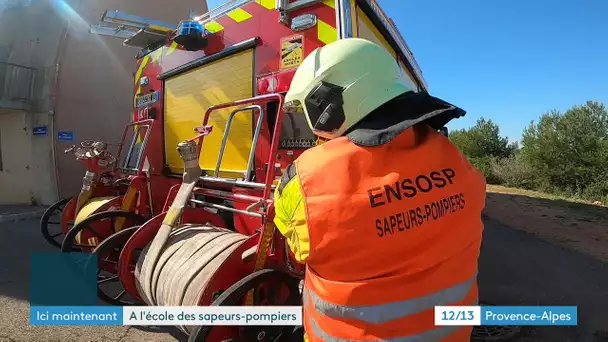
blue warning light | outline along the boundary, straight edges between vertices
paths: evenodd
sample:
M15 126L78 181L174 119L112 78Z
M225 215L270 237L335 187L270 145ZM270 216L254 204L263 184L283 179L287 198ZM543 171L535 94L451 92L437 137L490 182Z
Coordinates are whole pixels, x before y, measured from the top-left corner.
M208 33L204 28L198 21L190 20L184 20L179 23L177 30L176 35L173 40L184 47L186 50L193 51L199 50L205 48L207 45L207 41L206 37Z
M203 36L204 34L204 29L202 25L198 22L196 21L181 21L178 27L178 35L187 36L199 36L197 35Z

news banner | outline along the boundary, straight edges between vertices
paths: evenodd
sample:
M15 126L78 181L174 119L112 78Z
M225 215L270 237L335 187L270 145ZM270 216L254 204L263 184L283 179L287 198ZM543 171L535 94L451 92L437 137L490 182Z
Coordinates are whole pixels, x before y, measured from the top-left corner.
M274 307L230 306L187 307L135 306L116 307L108 306L30 306L30 325L58 325L62 326L79 325L101 326L108 325L160 326L165 325L218 325L245 326L252 325L301 326L303 322L302 306L278 306ZM498 326L502 325L557 326L577 326L577 306L436 306L434 312L436 326L482 326L487 325Z

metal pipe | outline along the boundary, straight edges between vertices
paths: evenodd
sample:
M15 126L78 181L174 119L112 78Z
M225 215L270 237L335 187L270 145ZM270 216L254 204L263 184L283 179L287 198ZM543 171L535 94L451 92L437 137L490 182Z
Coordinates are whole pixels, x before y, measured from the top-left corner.
M117 28L106 27L98 25L91 25L89 29L89 33L98 35L111 37L116 38L126 39L130 38L136 34L137 34L137 31L127 29L119 27Z
M137 161L136 166L138 174L142 169L143 168L142 159L144 157L146 150L148 140L150 135L151 127L149 126L143 125L145 126L139 126L138 131L138 135L141 130L141 127L146 127L146 133L140 149L140 152Z
M257 104L265 103L269 102L273 100L279 100L282 104L284 96L280 94L268 94L266 95L258 96L253 98L245 99L213 106L209 107L205 113L203 124L203 126L207 126L211 112L222 109L230 107L254 103L259 103Z
M264 115L262 107L259 105L252 105L243 108L237 109L231 112L227 120L217 161L216 166L214 173L214 177L218 177L220 172L221 164L227 143L228 138L233 120L236 114L247 111L257 109L260 114L260 118L263 118ZM255 155L255 148L257 144L259 138L259 134L261 129L261 125L262 121L258 120L252 143L252 147L250 152L249 157L247 168L245 175L245 180L248 181L250 180L251 170L253 164L253 160Z
M168 23L157 20L135 15L119 10L106 10L103 14L101 20L103 22L116 24L121 25L136 27L141 29L147 27L151 25L160 27L172 30L176 30L176 26Z
M221 164L227 143L228 138L230 130L234 117L237 113L255 109L262 108L259 106L250 106L238 109L231 112L228 117L225 127L224 132L222 139L222 143L221 143L215 170L214 171L214 176L218 178Z
M214 209L224 210L249 216L257 217L259 218L263 218L263 215L259 213L244 211L246 210L241 210L217 204L214 204L198 200L193 199L189 200L193 203L201 205L207 207L216 208Z
M212 197L234 202L249 203L257 203L263 199L260 197L247 195L225 191L212 189L202 188L196 188L194 191L195 194Z
M137 139L136 138L136 134L138 134L139 130L139 128L138 128L136 133L135 133L131 142L130 146L123 164L123 169L128 169L129 160L130 160L133 149Z
M248 3L253 1L251 0L233 0L223 4L208 12L199 16L193 17L193 20L197 21L203 24L216 18L222 15L238 8Z
M229 131L231 127L232 121L235 115L239 110L237 109L229 114L226 124L220 147L220 149L218 153L218 157L216 162L216 166L214 172L214 176L217 177L219 176L219 171L221 167L221 164L225 150L229 133Z
M52 86L51 103L50 113L51 115L50 125L51 149L54 170L55 182L55 188L57 199L61 199L61 177L59 173L59 169L57 157L57 147L54 141L56 126L56 113L58 93L59 83L59 79L61 64L61 60L64 54L68 37L70 27L70 23L66 19L64 28L58 44L58 50L55 61L55 73Z
M207 176L203 176L198 179L204 182L217 183L230 185L261 190L265 189L265 184L261 183L250 182L223 178Z
M262 125L265 114L261 106L257 105L259 111L259 115L255 130L251 148L249 156L247 170L245 176L245 181L251 181L251 174L253 170L254 166L255 153L259 139Z

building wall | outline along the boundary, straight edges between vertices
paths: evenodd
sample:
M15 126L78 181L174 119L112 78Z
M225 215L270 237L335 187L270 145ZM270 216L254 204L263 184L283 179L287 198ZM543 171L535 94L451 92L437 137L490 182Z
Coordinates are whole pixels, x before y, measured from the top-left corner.
M131 117L133 94L133 81L136 64L135 57L137 50L122 46L122 40L88 34L89 24L98 23L104 11L108 9L118 9L137 15L174 23L187 18L191 9L199 13L207 12L205 0L183 0L176 2L171 2L156 0L97 0L72 0L68 2L81 19L70 20L71 25L62 56L59 76L55 122L56 130L74 131L76 142L86 139L101 140L118 145L125 126ZM61 197L74 196L79 190L84 170L72 156L57 153L57 163ZM63 151L69 143L56 141L57 152Z
M22 111L3 111L0 112L0 148L1 154L0 159L1 163L0 168L0 204L28 204L31 200L30 198L32 189L30 185L33 174L31 167L32 157L30 153L23 153L32 149L31 140L28 133L29 127L28 118L28 114Z
M14 126L22 119L25 133L12 133L2 138L2 142L11 146L12 151L20 156L19 163L30 167L21 174L21 179L0 170L0 202L32 202L48 205L58 198L73 196L79 191L85 168L71 155L64 155L64 149L85 139L101 140L117 144L131 115L136 50L123 46L120 39L88 34L89 24L98 24L104 11L108 9L118 9L132 14L173 23L187 18L191 9L200 14L207 11L206 0L181 0L177 2L154 0L8 0L12 5L0 7L0 62L6 61L36 68L34 95L26 115L7 117L0 111L0 128L4 131L8 124ZM57 141L56 136L57 131L69 131L74 133L74 141ZM48 126L48 135L32 136L32 128L36 126ZM26 178L28 183L21 184Z
M50 97L58 48L64 32L64 23L49 12L49 1L8 0L0 9L0 62L18 65L34 69L33 84L26 78L17 78L11 81L22 83L32 90L29 101L22 103L23 109L18 111L2 108L4 102L0 102L0 129L2 133L2 143L0 147L6 168L0 172L0 203L30 204L48 204L53 202L57 196L53 158L53 143L51 135L33 136L32 128L38 126L46 126L50 128L52 123L51 101ZM0 92L6 92L13 84L6 83Z

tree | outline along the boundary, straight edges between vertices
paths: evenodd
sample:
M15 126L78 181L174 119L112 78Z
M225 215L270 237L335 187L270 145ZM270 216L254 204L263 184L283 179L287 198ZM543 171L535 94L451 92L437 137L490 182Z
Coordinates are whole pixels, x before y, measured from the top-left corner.
M509 143L508 138L500 136L500 130L498 125L491 120L479 118L475 126L468 129L462 129L454 131L450 133L450 139L468 158L479 158L488 157L505 158L511 156L518 147L516 143Z
M522 144L522 156L535 171L541 186L548 186L566 191L572 194L581 195L589 188L594 188L594 196L603 191L598 189L608 188L603 182L608 182L608 112L602 103L588 101L585 105L573 107L563 114L555 110L543 114L536 124L533 120L523 133Z
M468 129L464 129L456 130L450 133L450 140L468 157L472 164L484 174L488 183L495 184L500 183L500 179L493 173L493 166L497 160L511 156L518 147L516 143L509 143L508 138L500 136L500 131L499 126L490 120L480 118L474 126Z

